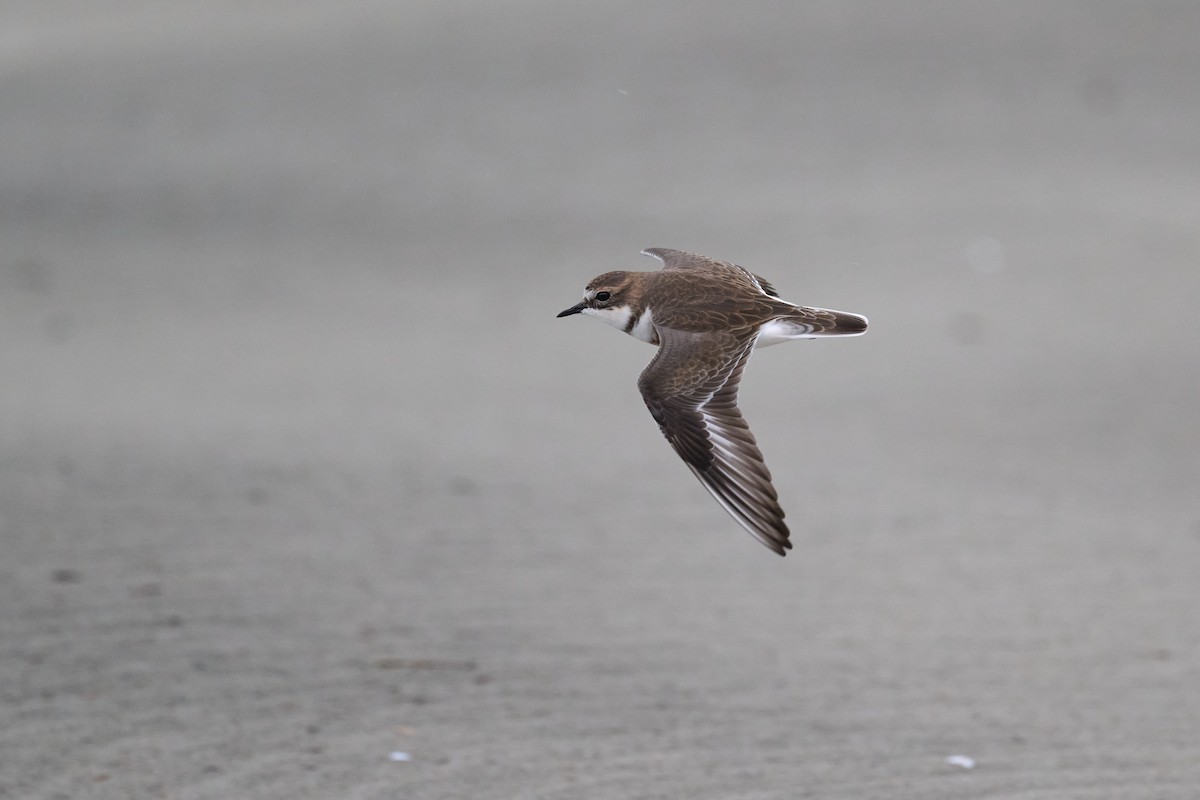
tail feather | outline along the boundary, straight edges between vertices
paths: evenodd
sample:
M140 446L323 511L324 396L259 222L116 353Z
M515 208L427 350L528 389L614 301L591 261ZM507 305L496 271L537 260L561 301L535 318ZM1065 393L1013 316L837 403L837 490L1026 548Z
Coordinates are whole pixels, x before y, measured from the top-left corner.
M867 319L861 315L833 310L804 307L796 307L796 313L779 317L764 325L756 342L756 347L763 347L795 339L841 336L853 336L863 334L867 328Z
M868 322L866 317L854 313L823 309L807 309L816 313L819 319L827 325L823 330L814 331L813 335L822 336L844 336L861 335L867 330Z

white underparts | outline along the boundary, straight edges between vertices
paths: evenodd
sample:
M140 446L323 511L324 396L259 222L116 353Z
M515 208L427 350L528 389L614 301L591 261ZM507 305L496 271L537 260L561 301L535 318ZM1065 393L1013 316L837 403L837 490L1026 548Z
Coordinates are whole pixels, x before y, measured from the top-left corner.
M655 332L652 320L652 314L651 310L648 306L636 321L631 330L629 331L631 335L640 340L647 343L654 343Z
M804 338L814 338L814 326L785 320L777 319L768 322L762 326L755 344L756 348L765 347L795 339Z

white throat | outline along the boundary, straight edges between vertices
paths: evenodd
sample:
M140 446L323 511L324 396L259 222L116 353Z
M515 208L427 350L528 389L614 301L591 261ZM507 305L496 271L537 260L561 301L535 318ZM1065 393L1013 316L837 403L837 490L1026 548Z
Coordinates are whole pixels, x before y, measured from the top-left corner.
M628 305L603 308L596 308L586 307L581 310L583 314L595 317L612 326L624 331L632 316L632 308Z
M655 334L652 319L652 314L648 306L636 320L633 317L633 310L631 306L625 305L600 309L584 308L581 313L593 316L646 343L655 343Z

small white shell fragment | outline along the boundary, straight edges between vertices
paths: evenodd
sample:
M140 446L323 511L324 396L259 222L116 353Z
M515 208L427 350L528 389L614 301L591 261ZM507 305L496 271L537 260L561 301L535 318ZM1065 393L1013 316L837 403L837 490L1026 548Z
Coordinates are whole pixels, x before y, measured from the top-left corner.
M976 765L975 759L964 755L951 755L945 759L947 764L953 766L957 766L968 770L973 769Z
M389 754L389 759L394 762L407 762L411 761L411 756L408 752L400 751L394 751Z

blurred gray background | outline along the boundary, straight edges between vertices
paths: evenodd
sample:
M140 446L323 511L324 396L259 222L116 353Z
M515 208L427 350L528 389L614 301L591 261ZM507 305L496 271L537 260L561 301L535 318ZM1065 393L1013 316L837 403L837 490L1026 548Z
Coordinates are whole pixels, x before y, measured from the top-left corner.
M1200 322L1200 7L1192 3L662 3L438 2L59 2L0 4L0 798L1194 798L1200 786ZM670 451L641 403L634 381L654 350L593 321L555 318L600 271L657 268L636 253L648 245L687 249L738 262L770 278L789 300L865 313L873 327L862 339L791 344L756 355L741 392L792 523L795 551L781 560L736 528Z

